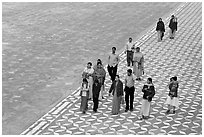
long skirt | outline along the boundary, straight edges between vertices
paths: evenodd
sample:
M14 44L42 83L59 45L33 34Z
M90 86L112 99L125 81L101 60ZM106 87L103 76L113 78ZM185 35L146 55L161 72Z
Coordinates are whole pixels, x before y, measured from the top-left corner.
M93 77L90 76L88 80L88 81L90 85L89 90L89 98L91 98L92 100L93 96Z
M143 71L141 67L138 67L138 63L136 62L134 62L133 67L133 74L138 78L140 78L142 76L143 72Z
M86 111L88 108L88 97L86 96L81 96L81 102L80 111Z
M112 114L118 114L120 110L120 106L122 97L120 96L121 97L117 97L117 93L115 92L113 97L112 108Z
M173 97L172 100L170 96L167 96L167 98L165 104L166 104L177 107L179 106L179 101L178 97Z
M150 110L150 102L147 101L149 100L143 99L142 102L141 111L141 115L145 116L149 116Z

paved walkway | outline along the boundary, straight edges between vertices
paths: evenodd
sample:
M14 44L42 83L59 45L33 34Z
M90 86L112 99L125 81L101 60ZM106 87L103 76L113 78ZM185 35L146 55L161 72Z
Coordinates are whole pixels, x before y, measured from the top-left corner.
M146 33L139 39L137 41L137 45L141 47L141 51L145 54L145 74L142 81L135 83L136 89L134 103L134 112L124 112L125 106L122 106L122 112L118 115L111 115L112 97L109 97L107 92L105 95L105 99L99 103L98 113L93 113L92 110L93 103L89 100L89 109L86 114L82 114L79 110L80 104L80 99L78 89L71 95L66 98L21 134L38 134L47 135L76 134L80 135L87 134L137 134L141 135L158 134L175 134L179 135L202 134L202 91L201 87L202 79L202 63L201 65L202 57L202 30L202 10L201 3L185 3L173 11L168 17L163 19L167 28L169 21L169 17L174 13L178 18L178 32L174 40L170 40L166 31L163 42L158 43L156 37L155 26ZM152 102L152 107L150 117L148 120L139 120L138 118L140 110L142 96L141 89L146 81L147 77L152 77L156 90L156 94ZM179 101L180 105L178 110L176 110L176 114L172 114L166 115L165 112L168 106L164 105L168 91L167 84L170 77L177 74L180 85L179 90ZM118 73L123 81L126 74L126 55L122 52L120 55L122 60L119 66ZM106 82L106 92L110 87L111 82L108 75Z

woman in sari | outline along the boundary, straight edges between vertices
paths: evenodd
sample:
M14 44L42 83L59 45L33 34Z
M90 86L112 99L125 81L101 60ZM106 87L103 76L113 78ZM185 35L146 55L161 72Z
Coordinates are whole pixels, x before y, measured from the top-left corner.
M136 77L136 80L141 80L141 78L140 78L144 73L144 57L142 53L141 54L140 49L141 48L137 47L135 53L134 51L133 60L133 73Z
M113 98L112 107L112 113L113 115L117 115L120 111L120 105L122 101L123 91L123 84L121 80L119 79L119 75L116 75L115 81L113 82L109 91L109 97L112 91Z

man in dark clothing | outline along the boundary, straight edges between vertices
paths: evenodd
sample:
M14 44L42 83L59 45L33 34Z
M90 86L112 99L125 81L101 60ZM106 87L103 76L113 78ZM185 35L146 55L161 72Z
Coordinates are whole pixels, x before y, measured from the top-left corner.
M177 18L173 15L172 15L170 20L169 27L170 28L169 35L170 39L174 39L175 35L176 30L177 32Z
M96 76L95 78L94 76L93 90L93 104L94 102L93 111L96 112L97 112L98 106L98 105L99 99L98 101L100 91L101 89L101 84Z
M108 57L108 64L107 69L112 81L112 83L115 79L117 72L117 68L120 61L119 54L116 54L116 47L112 47L112 52Z
M159 21L157 23L156 30L158 34L158 41L159 43L162 39L164 35L165 30L165 26L163 20L162 22L162 18L159 18Z
M135 79L136 79L134 75L133 76L132 71L133 70L129 69L127 71L127 76L125 78L125 90L124 88L125 93L125 97L126 107L125 112L129 111L127 110L133 111L133 106L134 96L135 86L134 88ZM129 105L129 101L130 103L130 108Z

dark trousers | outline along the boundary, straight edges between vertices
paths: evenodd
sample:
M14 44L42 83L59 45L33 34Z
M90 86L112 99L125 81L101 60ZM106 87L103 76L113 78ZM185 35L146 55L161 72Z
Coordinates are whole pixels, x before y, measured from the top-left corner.
M98 101L100 91L101 89L101 84L100 83L96 84L94 82L93 87L93 104L94 102L93 109L95 111L97 111L98 107L99 99Z
M164 36L164 32L162 30L161 35L161 40L162 40Z
M131 109L129 110L133 109L134 93L134 89L135 90L134 86L129 88L129 87L126 86L125 89L126 89L125 92L126 94L125 95L126 109L127 110L128 110ZM130 99L130 108L129 105L129 97Z
M108 72L110 76L112 81L114 81L117 73L117 64L114 68L113 65L111 68L108 64L107 70L108 68Z
M98 107L98 103L99 103L98 97L93 97L94 107L93 105L93 110L96 111L97 111Z
M133 66L133 52L131 51L127 51L127 64L129 67L131 63Z

